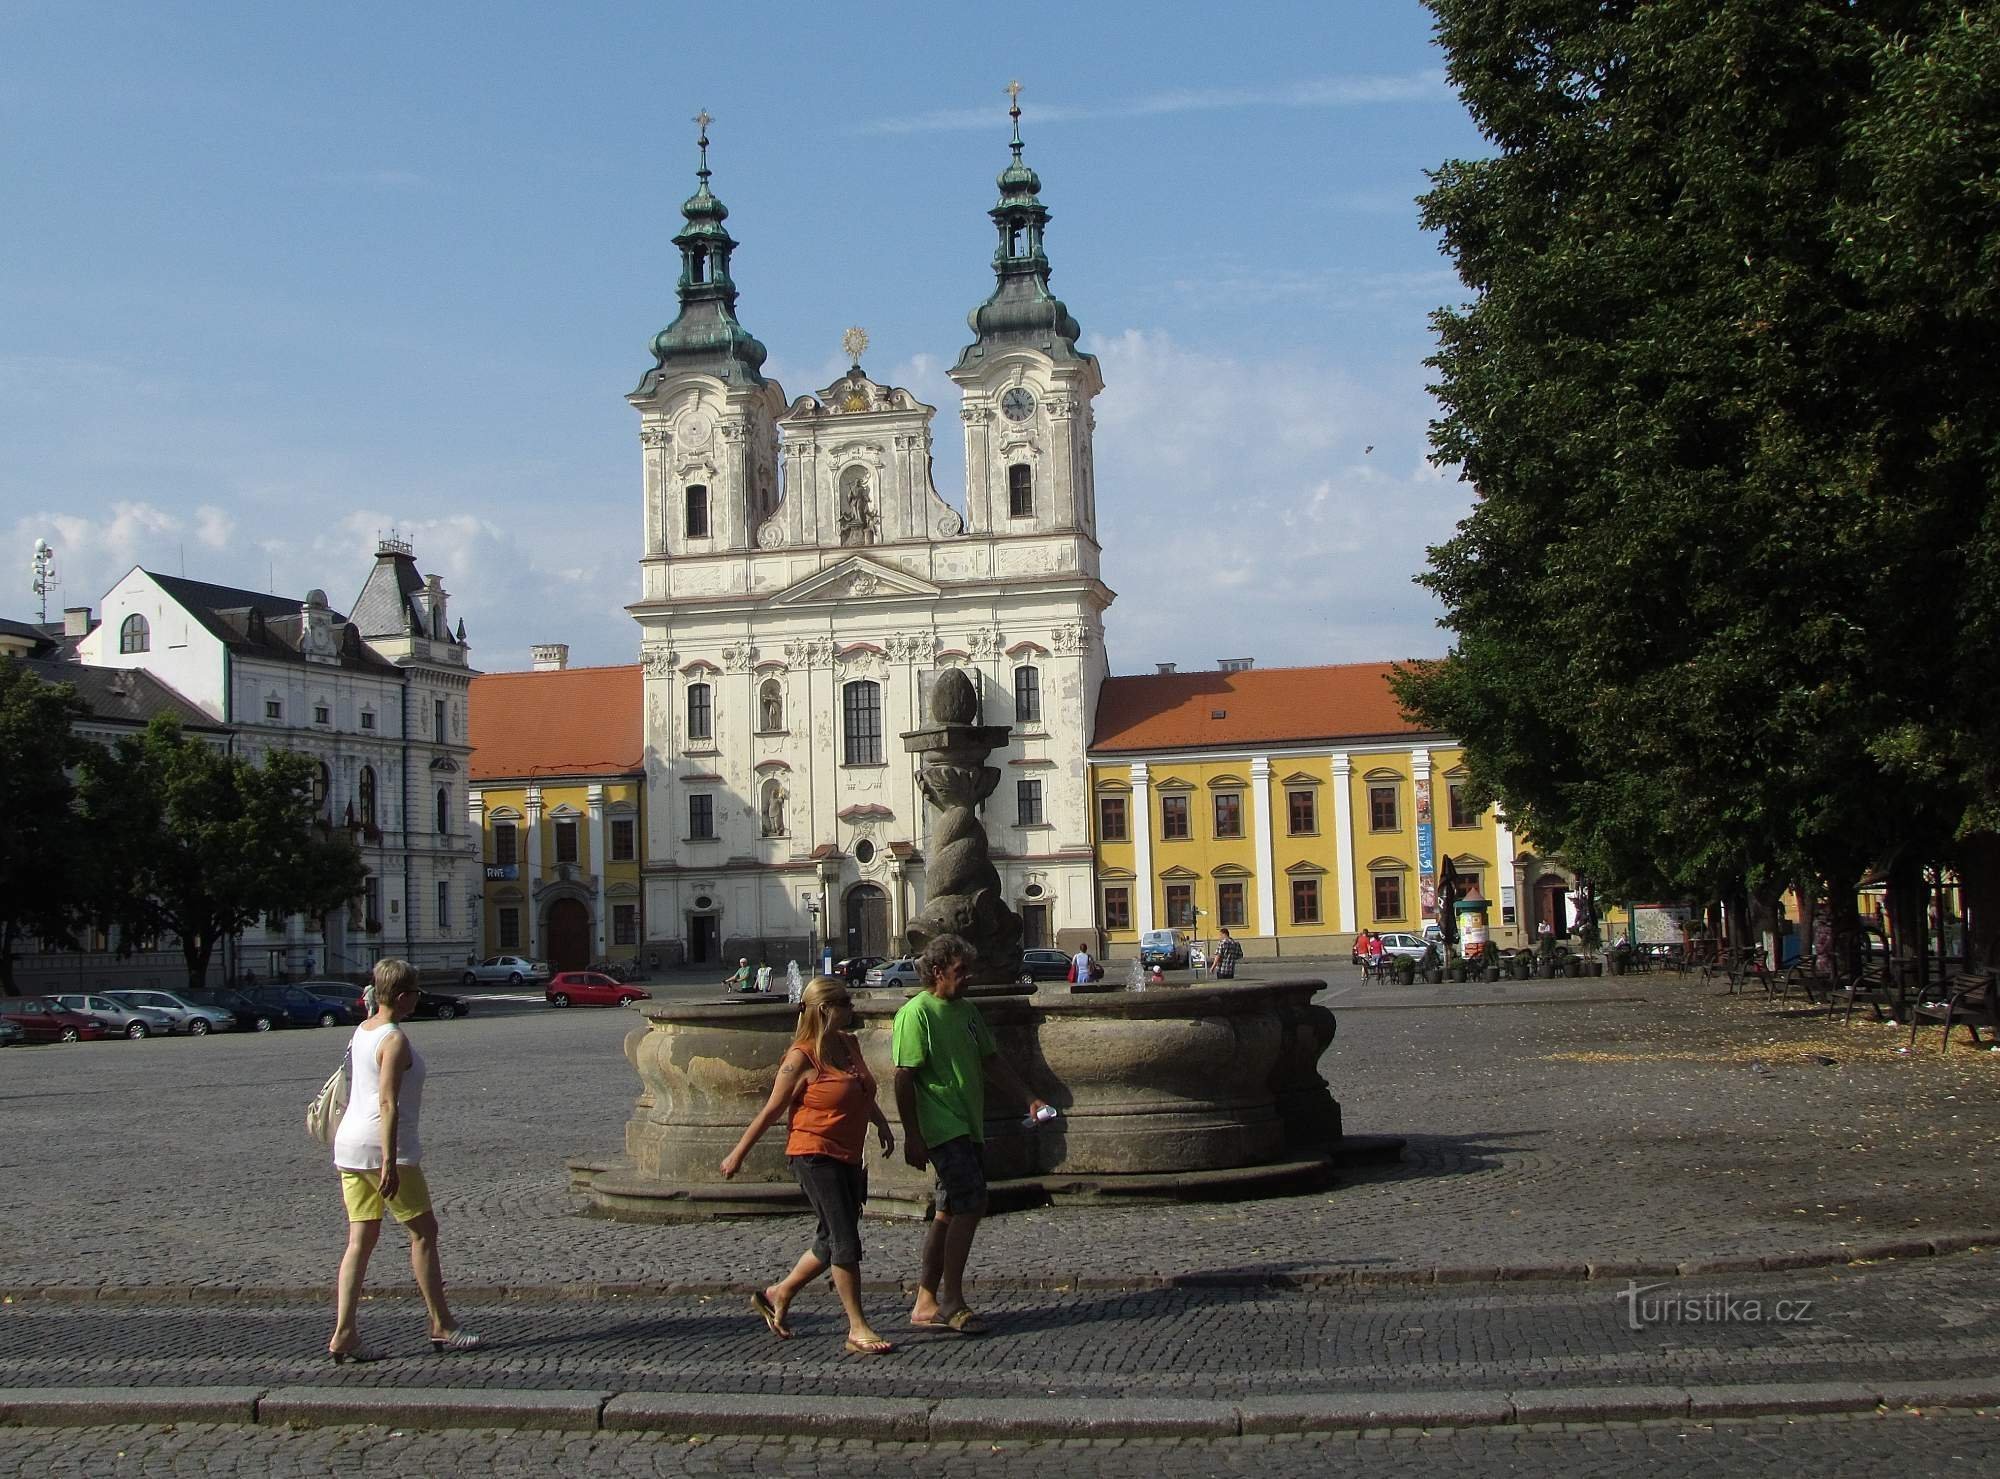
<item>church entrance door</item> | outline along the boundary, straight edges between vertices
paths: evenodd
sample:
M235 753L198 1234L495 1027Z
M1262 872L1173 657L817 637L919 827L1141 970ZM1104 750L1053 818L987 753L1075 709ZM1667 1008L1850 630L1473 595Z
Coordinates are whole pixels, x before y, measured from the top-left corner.
M1567 934L1569 927L1566 904L1568 881L1559 874L1544 874L1536 880L1534 888L1537 934L1541 923L1546 922L1553 937L1560 938Z
M862 955L886 956L889 946L889 901L883 890L876 885L863 883L851 889L846 898L845 954L850 958Z
M585 970L590 963L591 923L588 909L574 898L555 901L549 911L547 929L547 954L551 971Z
M688 960L690 964L712 964L720 957L720 927L719 916L712 914L690 915L688 938L689 943Z
M1039 948L1048 946L1048 905L1039 903L1025 904L1020 911L1023 926L1022 941L1024 948Z

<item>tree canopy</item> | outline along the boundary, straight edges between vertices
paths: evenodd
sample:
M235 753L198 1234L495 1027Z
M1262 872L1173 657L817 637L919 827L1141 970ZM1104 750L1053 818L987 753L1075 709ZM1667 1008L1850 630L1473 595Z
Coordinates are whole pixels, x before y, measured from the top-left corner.
M1456 642L1445 660L1404 670L1398 691L1414 716L1464 739L1472 776L1541 845L1627 892L1712 894L1730 882L1822 877L1837 893L1884 856L1972 858L2000 799L1995 639L2000 619L1999 419L1992 359L2000 267L2000 57L1992 8L1909 0L1429 0L1455 85L1495 152L1437 169L1423 211L1475 298L1437 314L1435 455L1476 484L1480 501L1422 578L1444 601Z
M26 935L52 940L69 937L77 880L76 816L70 771L83 747L72 731L75 721L87 711L71 687L46 683L13 658L0 658L0 795L0 955L0 993L14 995L13 959L17 943Z

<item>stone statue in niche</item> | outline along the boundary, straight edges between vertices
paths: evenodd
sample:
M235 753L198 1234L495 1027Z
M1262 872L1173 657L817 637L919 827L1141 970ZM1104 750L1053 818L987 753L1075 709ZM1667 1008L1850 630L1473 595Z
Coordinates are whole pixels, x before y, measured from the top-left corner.
M760 687L760 726L765 732L778 731L784 729L783 700L780 685L776 679L768 679Z
M868 545L874 541L876 519L870 493L868 473L862 467L852 467L842 474L840 485L840 503L838 525L841 542L844 546Z
M765 783L761 812L762 824L762 835L766 837L780 837L786 835L785 814L788 795L779 779L773 778Z

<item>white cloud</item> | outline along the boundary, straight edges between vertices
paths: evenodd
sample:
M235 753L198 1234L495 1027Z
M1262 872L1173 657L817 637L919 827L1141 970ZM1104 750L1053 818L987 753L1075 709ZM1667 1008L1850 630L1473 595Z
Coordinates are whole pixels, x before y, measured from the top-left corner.
M1257 107L1318 108L1443 99L1451 96L1443 70L1429 69L1417 72L1320 78L1260 87L1172 89L1151 94L1090 104L1032 104L1031 115L1035 126L1105 118L1139 117ZM900 134L992 129L998 105L987 107L946 109L858 124L853 131L868 134Z
M203 504L196 509L196 536L202 544L212 549L224 549L230 544L235 528L235 521L227 511L212 504Z

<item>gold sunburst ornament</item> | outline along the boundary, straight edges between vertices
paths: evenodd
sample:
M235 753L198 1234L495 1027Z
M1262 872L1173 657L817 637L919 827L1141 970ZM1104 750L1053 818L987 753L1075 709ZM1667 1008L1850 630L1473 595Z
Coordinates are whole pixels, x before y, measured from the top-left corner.
M853 366L858 367L861 359L869 344L869 337L866 331L859 326L852 326L845 331L841 341L843 350L848 355Z

